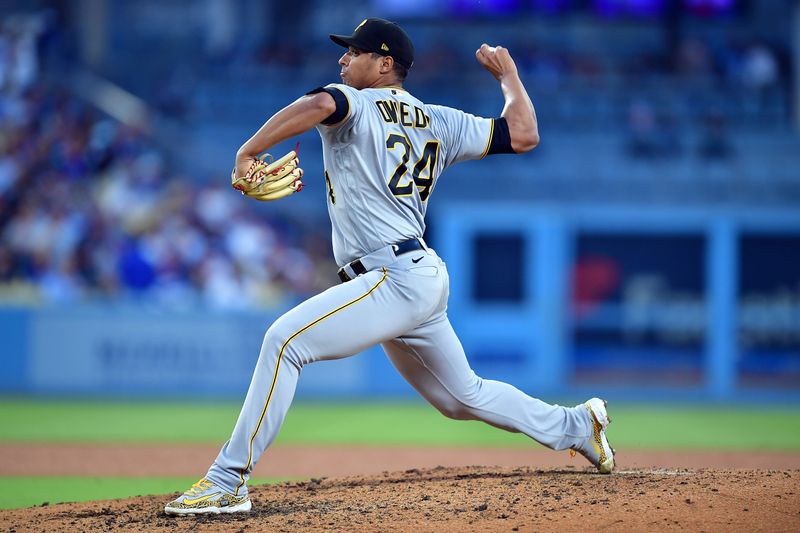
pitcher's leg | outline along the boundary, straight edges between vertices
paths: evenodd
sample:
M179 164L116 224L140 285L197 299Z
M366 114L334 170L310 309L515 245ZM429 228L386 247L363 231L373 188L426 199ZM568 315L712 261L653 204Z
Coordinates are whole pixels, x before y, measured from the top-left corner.
M552 449L563 450L592 435L592 425L585 408L572 408L549 404L529 396L509 384L478 377L470 367L461 344L446 316L442 315L440 319L421 326L400 338L384 343L383 347L392 363L408 382L427 400L449 418L481 420L493 426L513 432L521 432Z
M291 403L302 366L313 361L350 356L399 333L405 325L398 323L387 323L385 306L393 300L385 272L375 270L351 282L333 287L301 304L278 319L267 331L245 401L230 440L223 447L207 475L208 479L237 495L243 490L250 473L266 448L273 442Z

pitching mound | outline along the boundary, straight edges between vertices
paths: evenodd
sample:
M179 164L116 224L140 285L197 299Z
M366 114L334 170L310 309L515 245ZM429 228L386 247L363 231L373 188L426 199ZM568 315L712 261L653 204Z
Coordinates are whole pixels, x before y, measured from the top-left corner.
M380 475L324 479L252 487L253 511L247 514L224 516L170 517L163 513L163 504L173 495L140 497L122 500L56 505L0 512L0 530L70 531L220 531L511 531L662 530L713 531L800 531L800 470L622 470L608 477L581 469L539 470L527 468L438 468L386 473Z

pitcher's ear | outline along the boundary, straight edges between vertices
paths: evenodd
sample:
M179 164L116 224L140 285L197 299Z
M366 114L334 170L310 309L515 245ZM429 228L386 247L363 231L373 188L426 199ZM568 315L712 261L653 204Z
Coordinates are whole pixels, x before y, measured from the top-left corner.
M390 56L383 56L381 67L381 73L385 74L391 72L394 68L394 59Z

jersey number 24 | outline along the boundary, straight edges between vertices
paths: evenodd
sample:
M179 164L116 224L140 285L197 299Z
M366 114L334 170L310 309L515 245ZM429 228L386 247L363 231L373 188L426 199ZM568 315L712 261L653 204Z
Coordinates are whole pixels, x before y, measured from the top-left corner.
M398 144L402 146L403 150L402 158L388 182L389 189L394 196L408 196L412 194L415 185L419 190L420 199L425 202L430 195L435 179L434 172L438 158L440 141L428 141L425 145L419 160L414 164L410 180L401 184L402 179L408 172L408 164L412 150L410 141L406 136L392 132L386 139L386 150L394 150Z

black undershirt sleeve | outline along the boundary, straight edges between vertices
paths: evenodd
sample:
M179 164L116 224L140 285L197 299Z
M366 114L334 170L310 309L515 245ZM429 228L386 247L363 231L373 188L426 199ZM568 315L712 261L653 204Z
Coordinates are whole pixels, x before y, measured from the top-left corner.
M332 96L336 104L336 110L320 123L327 125L334 125L341 121L347 116L349 109L349 103L342 91L336 88L326 87L319 87L305 94L309 95L316 94L321 92L325 92Z
M493 119L494 123L492 138L487 154L493 154L516 153L513 149L511 143L511 139L508 125L505 118L501 117L502 118Z

